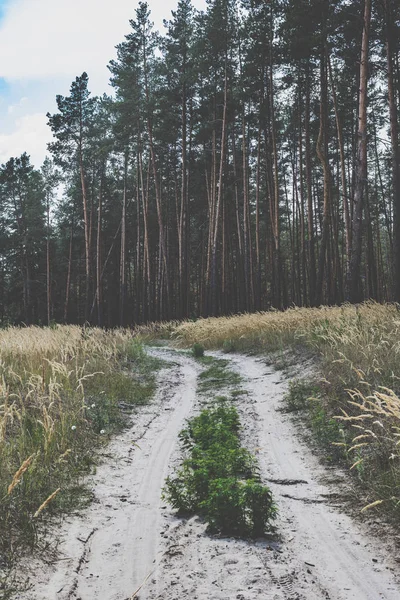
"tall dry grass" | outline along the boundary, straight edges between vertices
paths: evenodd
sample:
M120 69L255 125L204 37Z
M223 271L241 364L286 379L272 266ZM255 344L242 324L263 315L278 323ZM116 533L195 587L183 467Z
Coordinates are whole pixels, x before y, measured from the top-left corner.
M261 350L272 351L286 348L300 339L317 325L340 320L344 314L350 316L356 314L356 308L350 305L339 307L301 308L294 307L284 311L271 311L227 317L215 317L178 324L175 329L173 335L179 345L190 346L197 342L210 349L222 348L224 344L231 343L233 347L239 350Z
M292 308L283 312L268 312L230 317L203 319L178 325L175 330L174 336L178 345L190 347L197 342L208 348L224 348L247 351L278 351L301 345L311 348L320 358L322 381L319 396L323 409L329 417L336 417L346 434L346 441L338 440L337 444L342 446L353 470L364 484L370 507L387 507L400 517L400 314L398 305L367 302L360 305L345 305L340 307Z
M123 422L121 403L124 411L129 404L143 403L152 391L154 384L142 346L129 330L119 330L107 332L99 329L84 329L74 326L59 326L52 328L10 328L0 331L0 563L10 562L14 553L29 545L33 547L38 541L38 524L45 514L77 506L81 499L82 478L91 467L96 447L104 441L109 433Z

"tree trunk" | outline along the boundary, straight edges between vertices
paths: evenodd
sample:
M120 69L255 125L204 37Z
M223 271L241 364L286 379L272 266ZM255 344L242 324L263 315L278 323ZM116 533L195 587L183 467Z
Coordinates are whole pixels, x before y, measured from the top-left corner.
M121 230L120 264L120 310L119 321L122 328L125 324L125 307L126 285L126 217L127 195L127 166L128 158L125 154L124 167L124 177L123 196L122 207Z
M330 170L327 153L327 114L328 110L327 103L327 49L325 43L321 56L321 91L320 114L320 125L317 143L317 154L323 169L323 177L324 181L323 186L323 214L321 238L320 248L318 262L318 269L316 287L316 303L318 307L323 301L323 292L324 278L330 223L331 180Z
M97 310L97 322L99 327L102 327L103 323L102 310L102 292L101 269L101 242L102 220L102 204L103 182L103 169L101 175L99 197L98 204L97 227L96 252L96 288Z
M79 149L79 159L80 173L82 196L83 205L84 227L85 249L85 315L84 319L87 323L89 315L89 305L90 283L90 253L89 230L89 223L87 205L87 193L83 160L82 147L80 142Z
M69 301L71 281L72 259L73 237L74 224L74 220L72 219L70 236L69 251L68 266L67 270L66 293L64 307L64 323L67 323L68 319L68 315Z
M51 294L50 271L50 201L49 194L47 191L46 198L46 260L46 277L47 299L47 324L49 327L51 320Z
M392 3L391 0L384 0L386 16L386 40L387 74L388 96L390 119L390 131L392 155L392 177L393 199L393 242L394 264L394 300L400 303L400 155L398 131L398 112L396 100L396 95L394 83L394 74L393 57L396 50L396 34L393 25Z
M368 66L369 34L371 15L371 0L365 0L364 17L360 65L360 78L359 109L358 146L355 169L355 180L353 205L354 207L352 225L352 242L349 279L350 297L351 302L359 302L362 298L362 291L360 278L361 272L362 236L362 227L363 207L365 187L367 176L367 100Z
M314 226L313 196L312 185L311 151L310 132L310 85L309 62L307 62L306 73L306 90L305 113L305 162L306 176L307 198L307 220L308 242L309 266L309 302L312 307L316 302L316 268L315 249Z

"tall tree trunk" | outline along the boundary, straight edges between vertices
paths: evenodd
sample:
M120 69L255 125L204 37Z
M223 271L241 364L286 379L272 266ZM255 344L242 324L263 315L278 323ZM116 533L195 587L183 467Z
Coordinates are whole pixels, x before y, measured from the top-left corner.
M64 306L64 323L67 323L68 319L69 300L70 292L71 281L72 261L73 238L74 226L74 220L72 216L70 237L69 250L68 266L67 271L66 292Z
M396 36L394 27L392 7L392 0L384 0L386 16L386 42L388 97L390 118L390 131L392 155L392 178L393 200L393 241L394 263L394 300L400 303L400 156L398 126L398 113L395 88L394 83L394 70L393 59L396 48Z
M275 297L274 298L274 305L277 309L282 307L282 291L281 287L282 281L280 249L280 235L279 194L279 179L278 156L278 152L276 134L275 109L274 84L272 54L272 42L271 40L270 57L270 70L269 74L270 90L270 104L271 126L271 136L273 160L273 198L270 205L271 215L271 225L273 234L274 246L273 268Z
M167 305L169 310L169 287L168 262L165 232L161 201L161 195L156 156L155 153L153 135L153 123L150 114L150 93L148 81L147 52L145 45L143 48L143 66L144 74L145 94L147 106L147 129L149 141L149 145L152 168L154 183L156 202L156 208L159 231L160 251L160 261L164 270L165 277L163 279L166 285L167 299ZM158 291L161 298L163 291L164 290L160 289Z
M182 101L181 124L182 131L181 176L181 187L180 210L178 228L178 244L179 266L179 316L182 318L187 317L187 294L188 296L186 271L187 269L187 258L186 251L187 247L186 238L187 234L186 230L187 216L187 125L186 86L184 82L182 92L183 96Z
M325 269L330 225L331 180L329 163L327 153L327 114L328 110L327 103L327 49L325 43L321 55L321 90L320 113L320 125L317 143L317 154L323 169L323 214L321 238L320 248L318 262L318 269L316 287L316 304L319 305L323 302L323 290Z
M103 179L104 167L101 174L99 196L98 204L97 223L96 255L96 288L97 310L97 322L99 327L102 327L103 323L102 310L102 289L101 266L101 243L102 221L102 205L103 183Z
M219 167L218 187L216 195L216 200L214 220L214 227L212 237L211 262L211 312L213 316L217 314L217 285L216 278L217 256L217 244L219 231L220 221L221 205L223 182L224 165L225 161L226 133L227 99L227 88L228 84L227 79L227 57L225 57L224 95L221 140L220 160Z
M87 204L87 192L83 159L82 144L80 141L79 148L79 161L81 185L83 207L84 227L85 249L85 308L84 319L87 323L89 316L89 305L90 283L90 257L89 224L89 220Z
M338 107L335 82L334 82L330 57L328 57L329 74L332 92L335 116L338 142L340 157L340 163L341 181L343 204L343 209L345 228L345 266L345 281L348 282L348 275L350 268L349 264L351 251L351 223L347 187L344 144L342 124L341 124ZM348 300L349 290L346 290L346 297Z
M122 207L121 230L120 264L120 310L119 321L121 326L125 326L125 307L126 285L126 218L127 196L127 173L128 157L125 153L124 164L124 175L123 196Z
M49 327L51 320L51 294L50 271L50 199L48 191L46 194L46 273L47 305L47 324Z
M314 226L313 194L312 187L311 147L310 134L310 87L311 83L310 76L310 68L309 61L307 61L306 72L306 89L305 112L305 163L306 177L307 199L307 220L308 242L309 266L309 301L311 306L314 306L316 302L316 266L315 249Z
M351 302L359 302L362 298L362 293L360 277L361 273L362 233L362 222L365 187L367 176L367 100L368 66L369 35L371 16L371 0L365 0L364 13L364 20L361 49L360 72L359 109L358 117L359 121L358 134L358 146L355 169L355 176L354 197L353 204L354 208L352 224L352 241L349 282Z

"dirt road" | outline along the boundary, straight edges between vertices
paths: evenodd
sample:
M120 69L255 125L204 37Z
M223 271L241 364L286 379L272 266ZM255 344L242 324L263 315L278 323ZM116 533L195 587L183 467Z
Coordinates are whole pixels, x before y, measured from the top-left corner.
M138 596L141 600L270 600L399 600L400 587L395 567L380 544L331 503L337 488L326 479L338 479L339 474L325 470L299 439L289 418L279 410L287 384L278 373L259 359L235 355L231 357L232 367L242 375L245 394L238 395L235 401L243 423L243 443L258 455L262 479L272 488L279 510L275 536L252 543L228 538L208 537L201 519L179 520L160 499L160 491L166 476L180 458L177 435L188 415L201 407L202 398L195 393L199 366L192 358L166 349L155 351L176 364L160 373L160 386L156 400L133 417L132 428L116 438L107 449L108 457L98 470L92 481L96 502L82 515L71 516L62 527L60 534L62 540L60 560L46 570L36 566L32 590L19 596L27 600L128 600L143 583Z

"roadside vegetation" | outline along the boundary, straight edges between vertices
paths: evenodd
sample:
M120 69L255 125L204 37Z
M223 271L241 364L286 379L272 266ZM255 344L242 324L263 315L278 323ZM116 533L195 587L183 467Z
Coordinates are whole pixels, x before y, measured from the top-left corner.
M147 357L140 342L127 330L104 331L99 329L85 329L75 326L56 326L52 328L29 327L0 330L0 590L1 586L1 569L11 564L14 557L29 547L45 551L49 541L44 535L46 516L78 508L87 497L84 488L84 476L94 468L96 451L106 441L109 434L124 426L127 421L127 414L135 406L146 402L154 391L153 361Z
M202 411L200 415L189 420L186 427L179 435L186 457L174 476L168 478L164 490L164 497L180 514L201 514L208 523L210 531L224 534L256 537L264 534L270 522L276 515L276 509L269 489L261 484L257 471L256 461L248 451L241 447L239 436L240 424L237 409L224 400L214 403L211 407Z
M283 312L275 311L230 317L202 319L195 322L186 322L176 326L173 337L178 345L190 347L196 343L207 349L220 349L261 353L274 353L275 359L283 363L288 350L310 350L318 359L318 377L312 382L300 382L292 387L288 400L290 409L306 408L317 439L329 450L329 455L334 459L339 456L346 459L352 472L363 486L367 500L362 507L364 511L376 507L399 520L400 514L400 313L398 305L366 302L359 305L344 305L340 307L292 308Z
M241 383L241 378L239 374L231 370L229 361L208 356L199 359L201 363L205 368L199 375L199 379L198 388L200 392L217 391L223 390L228 387L237 386Z

